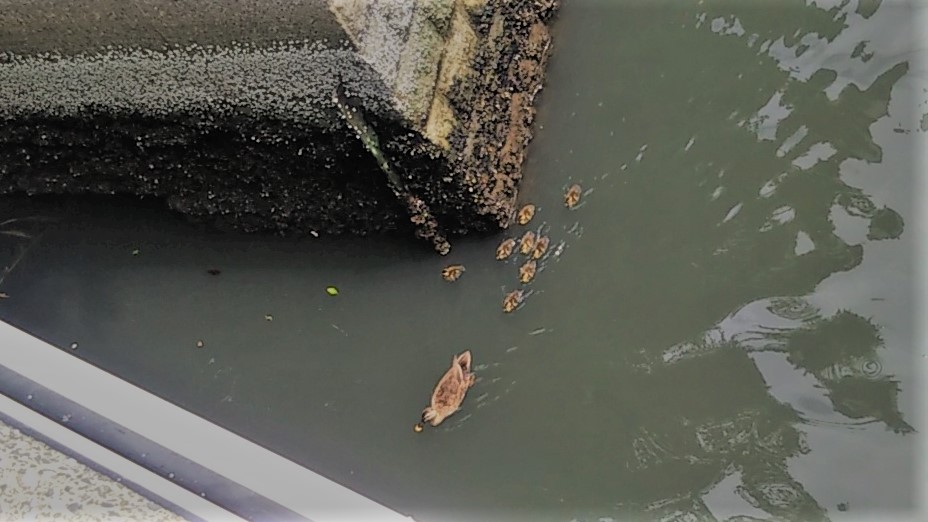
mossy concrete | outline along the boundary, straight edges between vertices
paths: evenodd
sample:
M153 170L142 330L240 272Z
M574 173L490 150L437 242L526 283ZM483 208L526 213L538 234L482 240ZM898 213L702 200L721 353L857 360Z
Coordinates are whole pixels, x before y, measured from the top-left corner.
M56 194L117 193L163 198L171 208L195 218L246 230L364 234L386 229L411 229L446 253L448 236L509 225L533 113L533 98L541 85L550 40L546 29L555 2L536 0L339 0L304 2L258 0L178 2L173 0L10 0L0 16L0 193Z

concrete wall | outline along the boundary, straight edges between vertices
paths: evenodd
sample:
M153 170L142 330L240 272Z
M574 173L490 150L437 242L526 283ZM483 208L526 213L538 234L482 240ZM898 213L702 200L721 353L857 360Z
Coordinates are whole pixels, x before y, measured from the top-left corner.
M446 235L507 225L513 204L532 113L532 100L541 84L548 43L545 23L554 5L534 0L323 0L301 2L258 0L4 0L0 16L0 193L126 193L164 198L171 207L186 214L241 229L366 233L382 229L408 228L433 241L440 251L447 251Z

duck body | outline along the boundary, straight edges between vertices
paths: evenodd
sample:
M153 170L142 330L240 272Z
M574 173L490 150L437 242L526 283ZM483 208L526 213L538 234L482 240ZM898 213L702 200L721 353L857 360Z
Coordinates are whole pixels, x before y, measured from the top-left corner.
M509 258L512 254L515 248L516 244L516 239L508 238L501 242L496 251L496 259L503 260Z
M520 253L524 255L531 253L535 245L536 239L536 234L532 231L528 231L520 238Z
M580 184L574 184L569 187L565 195L565 206L571 209L575 207L579 202L581 197L582 191Z
M523 291L520 289L516 289L506 295L503 301L502 307L505 313L510 313L516 309L521 303L523 299Z
M447 281L451 282L456 281L464 272L466 268L462 265L449 265L442 270L442 277Z
M537 266L535 260L528 260L525 264L521 266L519 270L520 278L520 282L524 284L528 283L534 278L536 271Z
M469 388L474 385L476 378L475 374L471 372L472 359L471 352L468 350L456 355L453 359L450 367L437 383L433 392L430 405L422 411L422 422L437 426L459 409Z
M537 238L533 249L531 255L532 259L540 259L545 253L549 245L550 241L549 237L545 236L542 236Z
M532 204L527 204L518 211L517 216L517 222L521 225L525 225L529 223L534 216L535 212L535 206Z

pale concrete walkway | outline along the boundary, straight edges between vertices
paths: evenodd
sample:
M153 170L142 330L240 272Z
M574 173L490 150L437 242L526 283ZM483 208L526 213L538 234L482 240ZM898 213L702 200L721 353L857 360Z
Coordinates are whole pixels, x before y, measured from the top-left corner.
M77 521L148 521L181 522L185 519L144 498L119 482L115 481L8 425L0 422L0 522L60 520Z

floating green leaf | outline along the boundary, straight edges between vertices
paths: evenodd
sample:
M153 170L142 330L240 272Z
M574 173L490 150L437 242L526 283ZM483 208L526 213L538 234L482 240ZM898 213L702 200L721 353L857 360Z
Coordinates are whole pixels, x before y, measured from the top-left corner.
M326 288L326 292L331 296L335 296L339 293L337 288L333 286L330 286Z

